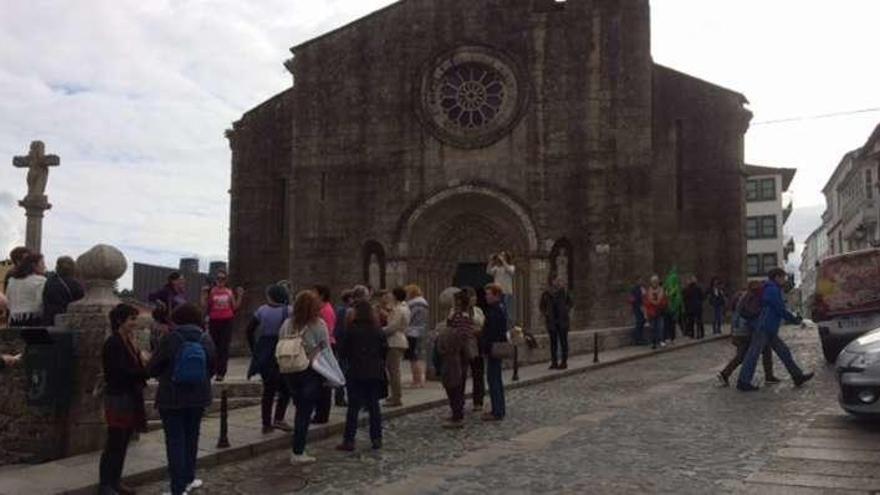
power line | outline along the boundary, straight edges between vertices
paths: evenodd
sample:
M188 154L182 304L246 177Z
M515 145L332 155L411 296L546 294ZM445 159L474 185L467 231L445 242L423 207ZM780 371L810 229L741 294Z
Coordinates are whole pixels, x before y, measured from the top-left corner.
M868 108L850 111L838 112L808 116L803 116L770 120L758 122L754 122L750 125L762 125L782 123L830 118L842 116L846 116L874 112L880 112L880 107L876 107L872 108Z

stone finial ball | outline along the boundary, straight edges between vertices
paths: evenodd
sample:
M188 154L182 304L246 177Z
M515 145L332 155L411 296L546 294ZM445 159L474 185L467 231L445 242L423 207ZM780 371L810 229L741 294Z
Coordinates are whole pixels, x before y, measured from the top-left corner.
M454 295L462 290L456 287L448 287L440 293L438 302L441 313L445 314L447 312L453 307L454 303Z
M77 268L84 280L107 280L116 281L127 271L127 262L122 252L111 245L100 244L93 247L77 258Z

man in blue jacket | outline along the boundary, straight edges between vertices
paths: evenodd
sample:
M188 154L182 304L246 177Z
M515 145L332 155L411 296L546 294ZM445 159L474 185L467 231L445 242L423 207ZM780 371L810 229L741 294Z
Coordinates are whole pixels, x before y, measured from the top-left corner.
M762 310L757 322L738 380L737 389L741 391L754 391L759 389L751 383L757 364L757 360L765 345L769 345L781 360L792 377L796 388L802 385L814 377L814 373L804 373L796 364L789 348L779 337L779 330L783 320L793 324L802 324L802 318L794 315L786 309L782 291L782 287L786 280L786 272L778 267L769 272L768 279L764 284L762 295Z

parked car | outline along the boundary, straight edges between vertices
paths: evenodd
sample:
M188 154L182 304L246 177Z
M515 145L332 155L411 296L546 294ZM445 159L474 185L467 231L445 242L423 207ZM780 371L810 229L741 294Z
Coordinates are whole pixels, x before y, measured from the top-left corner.
M880 416L880 370L880 327L860 337L845 347L838 357L836 367L840 388L839 403L844 410L854 415L867 416Z
M816 290L811 301L811 316L817 326L824 356L829 363L834 363L839 353L846 345L867 332L880 327L880 249L868 249L827 258L822 261L818 270Z

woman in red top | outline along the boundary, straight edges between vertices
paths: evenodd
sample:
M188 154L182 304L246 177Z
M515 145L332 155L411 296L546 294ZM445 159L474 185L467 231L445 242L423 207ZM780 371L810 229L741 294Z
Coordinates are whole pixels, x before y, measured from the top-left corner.
M217 270L215 285L202 291L203 306L208 314L208 326L211 337L215 344L217 353L216 381L222 382L226 376L234 315L240 306L244 290L238 286L234 291L227 287L228 275L225 270Z
M645 314L653 331L652 344L652 349L656 349L658 345L665 346L663 339L663 312L667 305L667 297L657 275L653 275L650 280L650 285L645 294L644 303Z
M329 340L333 353L338 356L337 342L335 333L336 321L336 313L332 303L330 291L328 287L323 285L316 285L312 290L318 295L321 302L320 317L327 326ZM312 422L316 424L326 424L329 420L332 402L332 395L333 389L326 387L322 387L319 396L315 411L315 415ZM337 398L342 391L337 390Z

